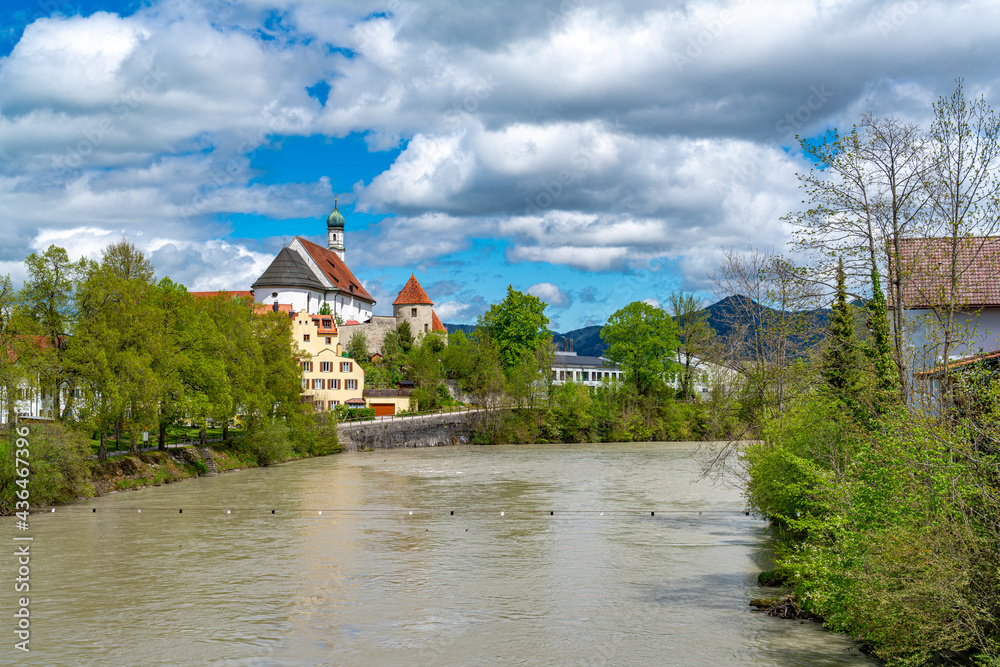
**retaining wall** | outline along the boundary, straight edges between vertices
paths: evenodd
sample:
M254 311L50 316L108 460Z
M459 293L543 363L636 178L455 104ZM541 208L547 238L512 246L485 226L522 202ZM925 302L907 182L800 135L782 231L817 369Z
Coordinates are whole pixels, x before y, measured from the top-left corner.
M343 424L338 427L338 434L341 446L347 451L354 451L366 449L384 449L402 447L427 447L466 444L470 443L476 414L459 413L377 422L369 422L357 424Z

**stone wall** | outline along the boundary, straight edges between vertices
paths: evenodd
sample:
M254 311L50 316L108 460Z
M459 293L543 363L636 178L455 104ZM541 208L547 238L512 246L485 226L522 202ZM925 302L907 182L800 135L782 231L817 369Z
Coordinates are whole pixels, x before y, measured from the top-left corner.
M396 318L387 316L373 316L369 322L356 325L338 325L338 331L341 344L346 348L355 332L360 331L365 334L370 352L374 353L381 350L382 341L385 334L397 326Z
M468 444L471 440L476 413L460 413L370 422L358 424L342 424L337 428L341 446L347 451L355 451L367 449L384 449L402 447L427 447L451 445Z

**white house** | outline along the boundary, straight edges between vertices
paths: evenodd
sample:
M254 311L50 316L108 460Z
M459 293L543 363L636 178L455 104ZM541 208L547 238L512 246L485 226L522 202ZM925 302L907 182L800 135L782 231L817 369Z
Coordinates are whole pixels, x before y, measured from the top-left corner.
M901 240L903 284L903 305L908 326L907 337L912 357L911 366L915 372L927 371L942 364L941 331L935 311L939 312L947 302L950 286L951 246L948 238L915 238ZM954 344L948 355L950 361L991 353L1000 347L1000 237L960 239L957 256L958 280L956 292L958 309L955 314ZM890 289L890 308L895 306Z

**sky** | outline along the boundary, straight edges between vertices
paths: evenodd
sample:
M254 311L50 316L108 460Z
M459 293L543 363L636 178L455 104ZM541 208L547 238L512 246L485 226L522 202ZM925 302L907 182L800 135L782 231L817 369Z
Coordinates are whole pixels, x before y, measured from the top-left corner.
M0 11L0 273L24 280L24 257L57 243L75 257L99 258L101 249L125 236L149 255L158 272L195 290L247 290L284 244L298 235L326 245L325 217L336 203L346 217L346 261L385 314L411 272L417 275L444 322L472 323L511 286L543 298L554 331L604 323L612 312L636 299L660 305L678 288L714 301L709 276L727 248L786 247L791 232L781 218L803 205L796 175L809 169L795 140L854 124L865 110L927 124L933 102L964 77L966 92L999 106L1000 3L995 0L874 2L865 0L647 0L412 1L259 0L5 1Z

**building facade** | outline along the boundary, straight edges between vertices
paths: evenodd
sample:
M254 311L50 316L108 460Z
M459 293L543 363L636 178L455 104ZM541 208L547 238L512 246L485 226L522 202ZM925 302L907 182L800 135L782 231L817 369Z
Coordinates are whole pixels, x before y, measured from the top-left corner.
M340 342L336 325L331 315L315 315L304 313L292 313L292 333L298 352L297 356L302 370L302 388L303 400L312 404L315 411L327 411L335 409L339 405L356 405L365 406L364 396L365 374L360 364L345 355Z
M573 382L588 386L597 387L607 380L618 379L623 379L623 372L619 367L603 357L583 356L578 356L576 352L571 350L556 350L551 367L551 379L553 384L562 384L568 382Z

